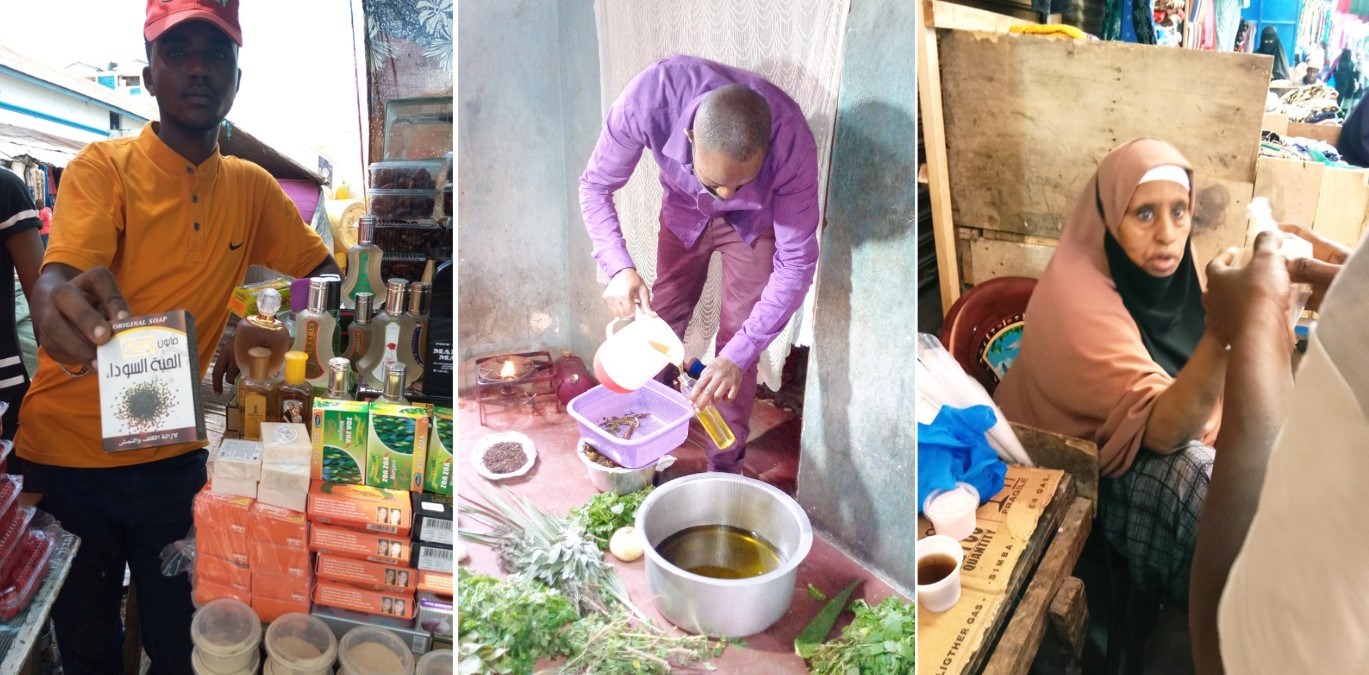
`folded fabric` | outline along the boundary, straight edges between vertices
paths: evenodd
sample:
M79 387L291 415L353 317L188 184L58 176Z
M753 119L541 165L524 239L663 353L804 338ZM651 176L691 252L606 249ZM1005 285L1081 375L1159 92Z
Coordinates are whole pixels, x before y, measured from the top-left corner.
M954 488L957 481L971 484L979 493L982 504L1002 490L1007 467L987 441L985 434L997 421L993 410L986 406L974 406L963 409L943 406L931 424L918 424L917 451L918 460L917 483L917 501L919 513L928 495L934 490Z

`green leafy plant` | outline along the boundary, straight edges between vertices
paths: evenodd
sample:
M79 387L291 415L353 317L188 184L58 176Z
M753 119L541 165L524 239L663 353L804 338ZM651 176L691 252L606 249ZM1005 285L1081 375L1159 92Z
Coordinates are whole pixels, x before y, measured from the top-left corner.
M858 579L853 582L833 600L829 601L819 613L795 640L795 650L798 655L806 659L812 657L813 653L831 631L837 619L846 606L851 595L863 580ZM811 583L808 586L810 593L817 590ZM827 596L823 595L819 600L825 600Z
M634 524L637 511L653 488L648 487L640 491L623 495L610 492L600 493L591 498L585 505L571 509L571 516L581 523L600 551L607 550L612 535L620 528Z
M597 615L586 616L570 626L566 636L572 656L563 663L559 671L563 675L581 674L606 675L637 675L643 673L663 675L672 672L672 666L693 667L708 671L717 669L704 659L720 656L726 646L726 641L712 643L707 637L698 635L672 636L653 630L643 630L624 612L617 612L611 616Z
M915 611L912 605L892 596L874 607L862 600L857 600L852 606L856 618L841 632L839 639L819 645L814 651L810 664L813 675L847 675L854 672L863 675L895 675L913 672L916 659L915 638Z
M458 637L461 645L460 668L461 673L530 673L539 658L553 658L567 652L570 645L564 628L578 619L575 608L562 594L534 581L515 575L503 580L472 574L461 567L458 571L457 602Z

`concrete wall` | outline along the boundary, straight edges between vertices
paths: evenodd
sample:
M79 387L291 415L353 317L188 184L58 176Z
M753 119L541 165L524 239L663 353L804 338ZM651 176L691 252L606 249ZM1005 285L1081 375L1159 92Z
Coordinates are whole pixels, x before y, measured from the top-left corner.
M107 139L110 135L110 113L107 109L75 98L63 92L20 79L6 73L0 75L0 122L11 124L83 142ZM35 117L29 111L56 118L58 121Z
M458 54L459 258L459 377L462 388L473 385L472 361L479 356L535 350L571 348L587 359L592 355L589 336L576 330L587 304L581 297L590 289L599 305L588 241L578 212L577 180L596 140L600 121L597 42L592 0L539 1L463 0L460 5Z
M915 4L899 0L853 0L847 27L845 55L815 311L815 339L809 361L798 497L816 526L910 596L914 586L915 498L915 399L914 370L916 331L916 165Z

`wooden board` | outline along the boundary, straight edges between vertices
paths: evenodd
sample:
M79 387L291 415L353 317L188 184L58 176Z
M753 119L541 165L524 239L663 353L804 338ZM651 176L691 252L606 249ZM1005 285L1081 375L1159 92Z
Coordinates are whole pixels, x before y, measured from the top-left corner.
M1287 115L1281 112L1265 113L1263 120L1262 129L1268 131L1272 131L1282 136L1288 132L1289 122Z
M1257 164L1255 194L1269 199L1273 217L1279 222L1303 225L1346 246L1354 247L1369 227L1369 171L1326 166L1316 162L1277 158L1262 157Z
M1056 237L1064 218L1103 155L1120 143L1145 134L1163 138L1177 146L1193 164L1198 178L1253 185L1269 70L1261 57L1109 42L1086 42L1027 35L994 34L938 30L942 87L952 206L956 225Z
M929 180L929 193L941 299L943 312L949 311L961 294L960 267L956 261L955 238L947 163L947 152L939 69L935 30L931 25L930 7L924 5L916 38L920 121Z
M1092 442L1016 423L1011 423L1012 430L1016 434L1028 456L1037 467L1064 471L1071 476L1079 496L1095 502L1098 498L1099 476L1099 463L1097 446Z
M924 13L928 16L927 24L939 29L973 30L1006 33L1015 25L1035 25L1036 22L1024 20L998 13L942 0L923 2Z
M1316 218L1312 229L1323 236L1353 248L1363 235L1369 210L1369 172L1362 170L1354 170L1329 167L1323 171Z
M1279 132L1284 135L1322 140L1334 145L1338 142L1342 127L1338 125L1309 124L1294 122L1288 122L1286 128L1286 132Z
M959 253L962 263L962 279L969 284L977 284L996 277L1013 276L1040 278L1055 250L1055 241L1048 239L1004 236L1000 237L988 232L966 228L959 228Z

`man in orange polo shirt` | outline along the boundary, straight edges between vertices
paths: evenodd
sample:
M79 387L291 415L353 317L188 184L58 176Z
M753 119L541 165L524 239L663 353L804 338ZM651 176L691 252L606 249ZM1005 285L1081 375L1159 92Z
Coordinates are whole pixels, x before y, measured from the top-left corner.
M188 309L195 318L201 376L210 363L227 323L226 299L252 263L301 277L338 272L329 251L272 177L257 165L218 153L218 130L232 105L239 81L237 0L148 0L145 29L150 64L142 74L159 107L161 121L148 124L137 137L93 143L68 164L60 189L57 218L35 294L33 313L41 335L39 368L22 410L16 452L28 462L25 487L44 494L42 505L83 540L73 568L52 612L65 674L118 673L122 668L120 604L125 563L131 570L138 592L143 645L152 661L151 673L191 673L191 589L186 576L161 576L158 556L165 546L186 536L192 522L192 499L205 483L206 452L199 443L107 454L102 447L97 377L91 376L97 346L109 340L110 320L177 309Z

